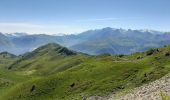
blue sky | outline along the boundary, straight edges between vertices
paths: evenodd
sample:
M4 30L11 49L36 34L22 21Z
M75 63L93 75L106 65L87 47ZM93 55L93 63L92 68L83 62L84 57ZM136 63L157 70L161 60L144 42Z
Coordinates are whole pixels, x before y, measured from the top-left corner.
M60 33L70 34L73 33L78 33L90 29L96 29L106 27L121 28L130 29L128 28L135 29L148 29L164 31L170 31L170 0L0 0L0 31L3 32L10 32L8 33L16 32L39 33L55 34Z

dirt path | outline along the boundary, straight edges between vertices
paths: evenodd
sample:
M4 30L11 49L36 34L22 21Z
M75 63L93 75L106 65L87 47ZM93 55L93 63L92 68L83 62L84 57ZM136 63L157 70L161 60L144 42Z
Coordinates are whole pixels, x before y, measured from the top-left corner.
M140 87L138 87L130 91L130 93L126 94L120 94L123 96L118 95L120 96L114 95L106 97L93 96L87 99L88 100L161 100L165 97L168 97L168 99L167 98L165 99L164 100L170 100L170 74L168 75L167 75L158 80L155 81L148 84L146 84Z
M119 98L114 95L110 98L107 100L162 100L162 97L166 97L170 96L170 75L168 75L164 76L164 77L160 79L155 81L148 84L146 84L140 87L136 88L133 90L132 91L132 92L127 94L124 96L122 96Z

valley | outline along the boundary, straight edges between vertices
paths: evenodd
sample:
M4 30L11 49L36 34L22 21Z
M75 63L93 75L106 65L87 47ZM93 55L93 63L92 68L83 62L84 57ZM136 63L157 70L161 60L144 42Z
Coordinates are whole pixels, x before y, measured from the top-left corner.
M117 55L121 54L128 55L137 52L142 52L146 51L151 48L155 48L162 47L165 45L170 45L170 36L169 32L163 32L151 30L137 30L127 29L129 30L123 29L118 29L107 27L106 28L90 30L76 34L64 35L59 36L55 35L39 34L32 34L32 35L24 33L14 33L10 34L0 33L0 43L1 47L0 50L1 52L6 51L16 55L21 55L27 52L30 52L43 45L50 43L56 43L66 47L72 50L79 52L88 53L86 54L95 55L106 54Z
M170 100L170 5L170 0L0 0L0 100Z

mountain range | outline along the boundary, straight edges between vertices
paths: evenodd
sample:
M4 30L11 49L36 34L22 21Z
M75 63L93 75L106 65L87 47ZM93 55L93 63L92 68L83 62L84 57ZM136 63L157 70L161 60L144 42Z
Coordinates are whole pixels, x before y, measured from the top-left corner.
M52 35L39 34L35 35L29 35L25 33L20 33L8 34L0 33L0 50L1 52L6 51L17 55L24 54L24 53L32 51L40 46L50 43L57 43L70 49L76 51L86 53L91 55L106 54L113 54L111 55L120 54L130 54L136 52L142 52L147 50L151 48L163 47L165 45L169 45L170 43L170 34L167 32L163 32L148 30L133 30L129 29L129 30L120 29L116 29L108 27L106 27L107 28L93 30L89 30L75 35L74 34L70 35L64 35L60 36Z

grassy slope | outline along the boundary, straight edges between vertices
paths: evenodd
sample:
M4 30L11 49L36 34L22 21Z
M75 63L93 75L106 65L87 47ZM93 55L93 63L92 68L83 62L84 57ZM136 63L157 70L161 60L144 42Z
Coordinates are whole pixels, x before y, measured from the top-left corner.
M4 52L0 53L0 96L1 98L3 94L4 96L10 88L14 86L14 85L19 83L25 81L25 78L27 78L20 75L17 75L15 72L7 70L7 67L18 59L19 59L18 57L14 55L7 52Z
M152 50L152 53L149 52L145 53L138 53L128 56L124 56L122 57L105 55L97 56L89 56L81 54L77 54L69 55L65 54L65 51L60 53L61 47L53 45L48 46L37 50L32 53L25 56L18 62L13 64L9 73L9 74L1 72L1 78L3 75L7 75L6 79L13 81L12 85L4 89L0 89L0 91L6 92L2 95L0 95L0 99L7 100L9 99L24 100L36 99L41 100L52 100L56 99L57 100L82 99L82 95L83 96L87 97L91 95L106 95L112 93L116 93L128 89L136 87L148 82L153 81L163 76L168 73L169 73L170 69L170 56L164 56L170 51L170 47L162 48L158 50ZM10 73L12 73L13 77L10 76Z
M16 60L18 59L18 57L14 55L7 52L3 52L1 53L0 54L0 68L4 68L7 67L11 64Z

